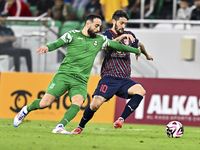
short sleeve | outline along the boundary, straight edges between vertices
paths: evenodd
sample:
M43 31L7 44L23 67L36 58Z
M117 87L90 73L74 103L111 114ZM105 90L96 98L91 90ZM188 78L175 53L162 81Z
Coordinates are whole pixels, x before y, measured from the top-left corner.
M107 29L103 31L102 34L103 35L107 37L108 39L112 40L112 36L108 29Z
M137 48L138 48L139 39L137 39L135 35L131 32L130 32L135 39L135 41L136 42L132 43L132 47Z

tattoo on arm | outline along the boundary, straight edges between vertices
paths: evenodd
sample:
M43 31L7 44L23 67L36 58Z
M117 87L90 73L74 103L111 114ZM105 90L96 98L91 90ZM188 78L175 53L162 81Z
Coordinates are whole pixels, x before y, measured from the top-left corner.
M120 37L118 37L112 40L119 43L123 38L121 35Z
M117 39L116 38L116 42L119 42L121 40Z
M96 95L96 99L99 99L97 100L102 101L101 97L97 96Z

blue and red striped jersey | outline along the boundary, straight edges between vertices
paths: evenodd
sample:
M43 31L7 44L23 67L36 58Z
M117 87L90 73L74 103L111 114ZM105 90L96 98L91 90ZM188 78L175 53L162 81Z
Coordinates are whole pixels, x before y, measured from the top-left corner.
M111 76L125 78L130 78L131 72L131 66L130 53L128 52L122 52L112 49L107 51L105 50L104 49L105 55L104 60L101 69L101 77L107 76ZM135 38L135 42L133 43L131 43L130 39L129 41L126 39L121 40L120 43L121 44L128 45L136 48L138 47L138 43L139 41L132 32L128 31L124 31L123 35L124 34L131 34ZM116 34L110 29L105 29L102 34L106 36L107 36L108 39L114 39L120 36L121 35Z

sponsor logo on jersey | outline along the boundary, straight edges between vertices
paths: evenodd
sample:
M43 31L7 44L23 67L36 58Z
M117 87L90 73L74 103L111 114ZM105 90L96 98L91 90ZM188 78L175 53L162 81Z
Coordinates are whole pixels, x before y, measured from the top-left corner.
M129 41L126 39L124 39L124 43L125 45L129 45Z
M62 37L61 35L61 39L66 43L70 43L72 40L73 35L72 37L69 33L65 33Z
M122 58L126 57L126 54L124 53L113 53L112 52L111 57L118 57Z
M83 38L78 37L78 39L83 40Z
M96 42L95 40L93 44L95 45L93 46L95 46L99 45L98 44L97 40Z
M50 89L53 89L55 85L55 83L52 83L50 87Z

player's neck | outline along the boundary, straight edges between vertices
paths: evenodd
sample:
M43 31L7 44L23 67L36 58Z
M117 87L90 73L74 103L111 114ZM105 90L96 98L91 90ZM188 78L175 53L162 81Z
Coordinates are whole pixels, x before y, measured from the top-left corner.
M82 31L82 34L88 37L90 37L90 35L88 33L86 28L84 27Z
M113 26L111 29L116 35L117 33L116 31Z

